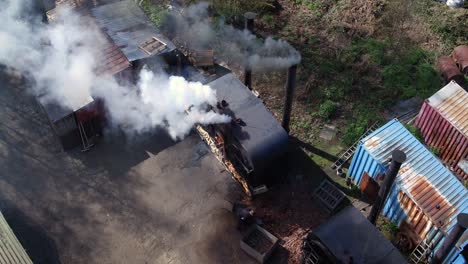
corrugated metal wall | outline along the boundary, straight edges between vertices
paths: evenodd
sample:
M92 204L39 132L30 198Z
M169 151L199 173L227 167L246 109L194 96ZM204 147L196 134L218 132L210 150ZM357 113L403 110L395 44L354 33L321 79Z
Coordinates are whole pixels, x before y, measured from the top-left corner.
M2 214L0 212L0 263L11 264L31 264L33 263L20 243L9 226Z
M422 217L413 206L415 204L422 209L427 217L433 217L434 208L439 204L438 199L442 198L447 204L442 206L445 212L435 213L436 217L443 214L448 216L441 229L448 233L454 227L456 215L461 212L468 212L468 203L467 190L446 167L436 158L402 125L396 120L392 120L362 140L357 148L348 171L348 176L353 180L355 184L359 184L365 171L373 178L385 171L388 166L388 160L391 156L391 152L395 149L403 150L408 156L407 161L404 163L385 203L382 214L398 225L407 220L416 224L425 225L421 221ZM437 244L436 249L443 241L444 234L430 221L419 232L431 241ZM405 206L399 201L405 198L401 196L402 192L415 203ZM429 184L420 190L421 177ZM454 259L458 256L459 252L453 249L450 259ZM439 195L431 195L435 192Z
M462 180L468 180L468 174L464 172L458 165L461 159L468 159L468 138L464 135L441 115L438 111L431 106L425 101L421 109L420 113L416 122L416 126L420 129L425 141L428 145L436 147L439 151L439 157L450 166L454 168L454 173Z

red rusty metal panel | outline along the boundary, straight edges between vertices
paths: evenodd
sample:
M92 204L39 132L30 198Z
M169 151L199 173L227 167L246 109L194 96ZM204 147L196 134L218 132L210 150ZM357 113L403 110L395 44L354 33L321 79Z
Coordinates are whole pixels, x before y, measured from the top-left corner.
M400 227L401 230L407 229L416 234L419 238L412 238L416 240L415 244L417 244L420 239L425 237L427 233L432 225L428 217L424 214L423 210L416 205L404 192L400 191L398 195L398 198L402 207L408 218L404 221Z
M442 75L447 83L451 81L454 81L463 86L464 80L463 74L460 71L455 63L450 56L440 56L438 60L437 66L439 71Z
M421 109L416 125L420 130L427 145L437 148L439 152L439 156L446 164L450 166L452 171L456 174L459 179L464 180L468 180L468 174L464 172L458 167L458 163L460 160L468 155L468 138L450 122L436 109L430 105L428 101L425 101ZM442 109L451 120L458 124L461 129L466 130L468 125L464 125L468 119L458 112L463 112L467 115L465 111L466 107L460 105L460 100L453 101L446 98L436 105ZM465 94L458 92L453 94L458 99ZM451 102L453 105L446 105ZM462 109L457 109L457 107Z
M369 176L367 172L364 172L359 186L361 190L372 203L377 197L380 187L378 183L371 177Z
M81 108L76 111L75 110L75 114L77 121L84 123L93 119L100 119L104 118L104 114L103 105L102 101L98 100L94 100L94 101Z
M114 75L130 67L130 63L123 53L110 39L106 34L105 43L99 51L98 65L96 71L97 74L105 74Z
M461 71L465 74L468 74L468 46L464 45L460 45L455 48L452 55L453 60L458 64L460 71Z
M414 201L418 206L431 220L432 223L439 228L445 226L450 218L456 210L434 187L431 183L426 180L424 176L418 176L416 180L416 184L412 186L409 190L409 192L413 198ZM413 217L408 216L412 219Z

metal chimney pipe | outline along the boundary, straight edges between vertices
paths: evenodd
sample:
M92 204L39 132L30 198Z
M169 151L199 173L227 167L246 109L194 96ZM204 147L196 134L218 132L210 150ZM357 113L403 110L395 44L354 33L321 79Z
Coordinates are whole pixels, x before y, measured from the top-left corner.
M468 214L462 213L457 216L457 223L449 234L444 241L442 245L435 254L431 264L441 264L445 259L468 227Z
M244 14L245 22L244 28L252 33L254 33L254 21L256 17L256 13L251 12L247 12ZM244 77L244 83L251 91L252 89L252 73L251 64L250 66L248 61L246 66L245 64Z
M285 87L286 91L286 94L284 103L284 107L282 123L283 128L289 133L290 129L289 125L290 121L290 117L292 109L293 97L296 84L296 77L297 65L293 65L288 69L287 80Z
M389 168L386 172L384 182L380 189L377 197L373 205L370 213L368 219L371 223L375 225L384 203L390 191L390 189L395 179L402 164L406 159L405 153L399 150L394 150L392 153L392 159L391 164Z

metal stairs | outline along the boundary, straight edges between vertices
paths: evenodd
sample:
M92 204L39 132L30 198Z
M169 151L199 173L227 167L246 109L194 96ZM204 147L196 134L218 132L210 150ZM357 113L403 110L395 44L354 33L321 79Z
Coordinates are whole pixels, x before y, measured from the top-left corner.
M430 244L429 244L424 240L422 240L415 249L414 249L409 258L410 263L415 264L428 263L429 257L432 250L432 248Z
M378 121L374 123L364 132L364 133L352 146L345 151L339 156L338 160L336 160L334 164L331 165L331 169L336 170L339 168L349 160L353 155L356 150L359 143L362 139L366 137L373 132L380 126Z

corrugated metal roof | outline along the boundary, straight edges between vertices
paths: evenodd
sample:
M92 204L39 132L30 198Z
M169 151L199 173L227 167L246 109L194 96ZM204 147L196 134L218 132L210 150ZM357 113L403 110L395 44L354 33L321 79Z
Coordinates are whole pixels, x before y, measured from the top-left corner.
M130 62L169 52L175 49L175 45L164 36L158 32L143 12L133 0L126 0L100 6L93 8L91 11L99 25L110 37L113 41L122 51ZM155 37L166 45L166 48L155 53L149 54L139 47L145 42L153 37Z
M365 138L361 142L366 151L383 167L388 167L392 151L396 149L402 150L406 153L407 159L403 164L398 175L396 182L403 191L419 206L435 225L445 230L453 225L456 217L460 212L468 212L468 191L446 167L420 142L400 123L396 120L393 120L388 123Z
M57 13L56 9L61 6L66 5L75 10L79 14L81 19L89 23L89 26L100 30L100 32L103 36L103 42L97 51L98 55L96 71L97 74L105 74L114 75L130 67L130 63L118 46L114 44L111 38L99 28L94 18L91 14L89 8L98 3L89 3L89 0L63 0L61 1L56 1L56 8L49 10L47 13L48 21L54 21L57 17Z
M0 212L0 263L11 264L31 264L33 263L20 243L6 221L2 214Z
M452 81L428 99L428 103L433 107L438 110L441 115L466 136L468 136L468 93L459 85L455 82Z

